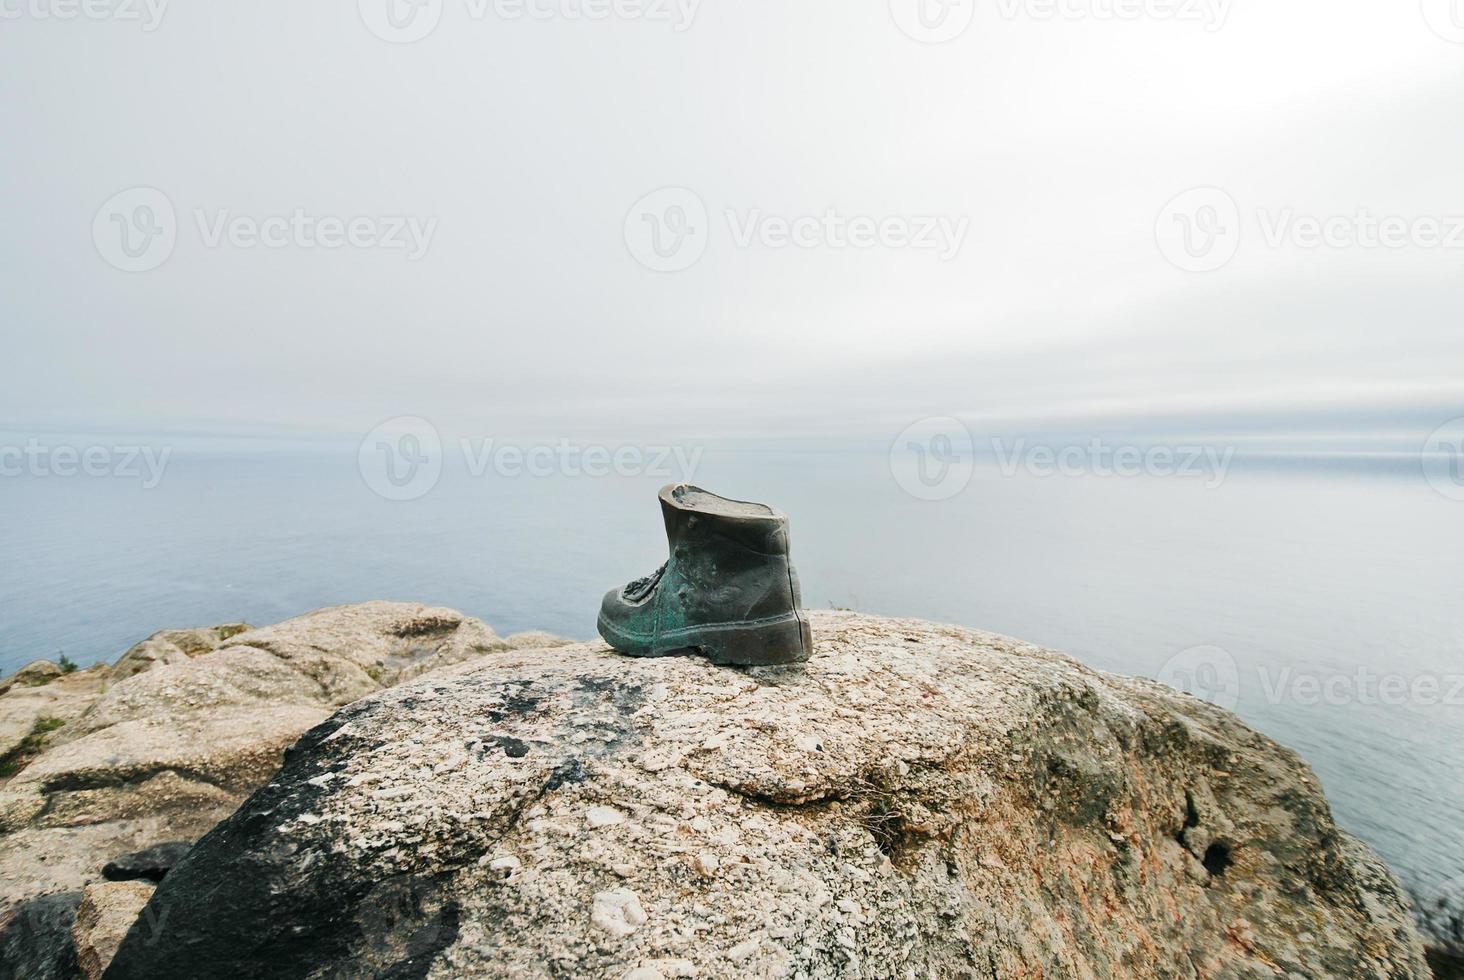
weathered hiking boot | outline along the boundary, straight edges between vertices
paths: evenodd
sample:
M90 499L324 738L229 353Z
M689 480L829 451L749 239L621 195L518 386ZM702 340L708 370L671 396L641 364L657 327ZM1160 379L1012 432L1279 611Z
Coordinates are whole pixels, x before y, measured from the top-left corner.
M662 656L696 649L718 664L737 665L789 664L807 660L813 651L809 626L799 607L801 599L797 576L789 559L788 518L767 505L728 500L694 486L682 484L663 487L659 494L671 558L655 573L605 595L598 620L599 633L616 651L635 656Z

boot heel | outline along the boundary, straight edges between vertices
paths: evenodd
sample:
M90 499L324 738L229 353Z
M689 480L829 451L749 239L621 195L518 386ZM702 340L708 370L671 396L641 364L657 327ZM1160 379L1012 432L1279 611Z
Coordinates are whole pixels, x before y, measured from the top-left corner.
M808 660L812 652L812 640L809 625L801 616L793 615L784 620L767 624L722 630L702 636L695 645L716 665L761 666L800 663Z

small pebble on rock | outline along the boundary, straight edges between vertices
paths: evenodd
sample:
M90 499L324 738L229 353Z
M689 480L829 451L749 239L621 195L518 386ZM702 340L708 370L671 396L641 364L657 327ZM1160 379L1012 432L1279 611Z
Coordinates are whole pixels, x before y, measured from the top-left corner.
M612 807L600 805L592 807L588 810L586 816L589 826L596 829L620 824L626 819L625 814Z
M635 893L626 888L617 888L597 893L592 900L591 921L593 925L614 936L623 938L633 934L648 918Z

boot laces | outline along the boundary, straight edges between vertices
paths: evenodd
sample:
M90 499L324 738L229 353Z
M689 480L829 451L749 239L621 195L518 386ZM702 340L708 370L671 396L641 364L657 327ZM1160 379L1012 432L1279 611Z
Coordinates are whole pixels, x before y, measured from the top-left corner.
M664 563L652 575L634 580L623 589L623 597L629 602L639 602L645 599L652 592L664 573L668 563Z

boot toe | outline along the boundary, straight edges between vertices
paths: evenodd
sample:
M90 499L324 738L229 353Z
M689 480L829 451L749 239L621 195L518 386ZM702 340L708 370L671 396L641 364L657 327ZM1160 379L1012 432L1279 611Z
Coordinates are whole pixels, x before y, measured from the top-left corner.
M648 638L638 626L642 611L625 600L622 589L611 589L603 598L597 622L598 631L604 640L620 652L633 654L647 652L649 648Z

